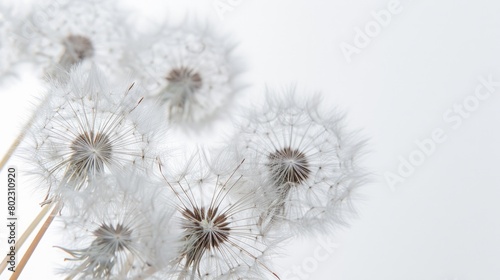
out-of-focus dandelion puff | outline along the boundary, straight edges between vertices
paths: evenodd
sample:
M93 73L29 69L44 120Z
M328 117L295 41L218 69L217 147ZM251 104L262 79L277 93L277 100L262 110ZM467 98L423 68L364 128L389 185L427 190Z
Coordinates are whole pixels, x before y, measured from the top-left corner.
M185 124L198 125L206 124L214 118L223 113L242 86L237 81L238 75L242 72L238 59L234 53L236 45L225 36L221 35L208 25L192 24L186 22L179 26L170 26L165 24L158 32L132 40L141 43L134 48L129 49L134 52L127 54L125 63L131 67L150 87L152 97L156 98L163 104L168 115L169 120Z
M15 26L21 24L12 18L14 13L13 9L2 4L0 4L0 84L4 78L10 75L14 76L16 74L14 68L19 61L19 51L17 45L18 44L17 37L14 32L19 28Z
M175 240L169 231L169 225L173 212L164 201L160 201L158 193L162 188L132 170L122 174L118 178L108 175L96 179L91 184L98 184L98 193L86 207L89 211L76 211L63 215L59 218L63 225L67 244L57 246L72 256L65 260L70 261L63 271L69 280L77 277L81 279L143 279L165 266L176 256ZM142 189L138 192L130 193L130 189Z
M161 277L172 277L172 279L256 279L279 278L270 268L270 258L277 243L260 231L257 223L259 219L258 210L260 206L250 195L233 196L229 195L238 187L234 187L242 182L234 173L238 166L233 167L232 173L226 174L214 174L210 177L205 176L206 172L199 172L198 168L207 169L205 160L195 161L196 167L187 169L192 174L203 174L199 180L189 174L175 182L165 182L172 190L176 200L177 214L178 223L174 225L180 230L180 250L170 271L164 271Z
M356 164L365 142L360 141L355 134L348 132L344 126L343 116L334 111L326 112L319 109L320 98L316 96L301 104L296 99L293 91L281 96L275 92L268 92L268 96L279 95L275 98L269 97L266 105L249 113L248 118L239 125L239 131L234 140L237 154L246 160L241 170L244 175L263 187L266 195L274 196L274 200L263 213L261 221L263 228L280 230L289 229L296 233L316 233L328 231L338 225L342 225L349 214L354 214L350 199L354 191L365 182L365 172ZM254 189L247 190L254 193Z
M48 1L42 5L34 4L33 9L24 21L22 28L18 33L22 39L20 46L24 59L42 66L48 75L57 76L62 71L67 71L76 64L83 63L90 65L92 63L99 65L103 69L114 67L112 74L117 72L116 66L122 54L125 29L121 22L123 17L113 1L92 1L74 0L72 1Z
M147 152L154 148L154 137L157 133L153 122L155 111L142 105L142 92L132 83L124 83L118 87L108 85L103 74L95 67L88 72L80 67L73 70L69 75L68 82L62 83L55 82L48 91L49 98L30 131L24 154L29 157L34 166L34 172L41 176L49 188L49 195L60 194L63 188L79 190L86 186L89 179L96 175L113 172L127 166L133 166L139 169L147 167L148 159L154 158Z

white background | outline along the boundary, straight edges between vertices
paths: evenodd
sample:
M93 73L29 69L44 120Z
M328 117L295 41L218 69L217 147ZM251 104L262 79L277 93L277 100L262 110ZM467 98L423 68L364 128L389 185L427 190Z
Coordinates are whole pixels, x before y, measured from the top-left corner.
M390 22L348 63L340 48L341 43L354 44L355 28L364 29L373 19L372 13L388 8L389 0L274 1L256 0L232 1L235 7L220 18L213 6L214 0L184 1L164 1L143 0L126 4L140 15L146 15L153 21L169 16L178 17L187 11L201 17L207 16L237 37L249 71L247 77L252 86L246 90L243 101L252 99L253 95L262 96L265 85L280 87L296 83L305 95L320 91L325 97L325 106L336 106L348 112L349 125L354 129L362 129L369 142L370 153L365 157L365 165L373 174L374 182L360 189L363 197L354 201L360 216L351 222L351 227L327 238L334 239L337 247L326 259L315 259L314 254L320 244L319 240L295 240L284 248L282 257L276 259L276 271L283 279L390 280L492 280L500 278L500 87L473 110L460 126L454 127L442 117L446 112L473 95L481 76L500 81L500 2L492 0L462 1L442 0L400 1L401 12L393 16ZM28 116L30 105L39 88L31 81L23 80L11 88L1 87L0 118L0 152L5 151ZM413 173L391 189L383 176L388 172L397 173L400 157L407 158L419 148L415 142L430 137L434 129L442 129L447 136ZM20 279L55 279L54 268L66 256L51 246L51 228ZM19 187L20 223L27 223L38 211L37 203L44 197L22 177ZM5 227L1 226L1 249L5 248ZM2 198L0 204L3 214L6 200ZM294 269L303 271L292 277ZM19 170L23 169L22 163L16 163ZM6 181L3 170L0 179ZM1 191L1 197L5 197L7 191Z

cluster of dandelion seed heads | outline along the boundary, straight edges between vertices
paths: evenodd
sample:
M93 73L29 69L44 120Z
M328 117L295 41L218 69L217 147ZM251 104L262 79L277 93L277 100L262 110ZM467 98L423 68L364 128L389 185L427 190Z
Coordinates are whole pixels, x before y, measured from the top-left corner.
M120 78L132 76L148 89L147 97L153 98L161 105L167 119L173 122L180 122L199 128L204 124L210 123L226 111L230 109L229 105L242 87L238 79L242 70L238 56L234 53L235 45L228 36L204 24L186 21L181 24L163 23L155 27L157 31L148 33L137 29L133 22L129 22L124 11L113 1L97 1L73 0L69 1L47 1L33 5L28 13L16 13L8 22L20 22L10 29L11 24L0 24L0 34L8 33L17 34L6 38L19 38L16 42L1 40L3 45L17 51L5 57L1 63L13 60L25 61L41 69L42 75L58 79L68 78L66 73L76 66L82 64L89 68L94 63L114 76Z
M0 21L0 35L2 39L12 33L19 35L0 42L1 74L10 71L10 66L22 61L41 68L47 90L22 146L21 155L30 163L31 171L40 181L46 197L42 204L61 203L56 219L62 224L61 233L69 238L56 247L66 254L66 265L59 271L70 279L279 279L271 261L284 239L304 234L332 233L336 226L344 224L352 211L350 203L355 190L364 183L365 176L357 163L363 149L363 142L347 129L343 115L331 110L322 110L317 97L298 99L293 88L286 92L268 91L265 106L248 109L242 120L235 121L235 135L218 147L189 147L172 128L181 127L195 133L204 128L211 128L217 118L227 116L242 87L239 80L242 72L234 42L211 26L186 21L178 26L165 22L149 33L140 30L125 20L113 1L47 1L24 15L9 16L9 22ZM0 16L3 20L10 13L0 6ZM212 133L221 134L223 128L215 128ZM15 50L11 55L4 54L8 48ZM17 17L23 20L22 24L13 20Z

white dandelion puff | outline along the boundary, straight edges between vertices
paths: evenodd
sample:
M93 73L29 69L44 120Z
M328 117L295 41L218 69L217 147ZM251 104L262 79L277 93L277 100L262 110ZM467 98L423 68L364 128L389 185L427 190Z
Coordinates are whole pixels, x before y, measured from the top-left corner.
M122 23L122 14L112 1L91 1L75 0L73 1L48 1L42 4L33 4L33 9L26 17L17 33L21 39L19 46L23 59L41 66L49 75L58 76L60 72L68 71L77 64L84 63L88 65L93 63L109 71L112 64L116 66L122 54L125 29ZM114 68L111 73L115 74L119 69Z
M148 152L154 148L156 131L148 120L154 119L155 112L141 103L142 98L140 90L132 83L125 83L126 87L114 87L107 84L103 74L95 66L89 73L80 67L71 72L66 83L54 83L49 90L49 99L29 133L25 155L30 157L31 161L34 165L34 172L42 176L49 188L48 195L52 196L60 194L63 187L78 190L83 188L91 177L101 174L113 172L129 165L145 169L149 159L153 158Z
M241 86L236 79L242 71L234 51L236 45L225 36L221 35L208 25L192 24L185 22L181 25L175 26L163 25L158 32L149 35L149 37L143 36L133 40L142 43L136 47L130 49L131 53L126 56L125 64L132 68L146 84L150 85L151 95L163 104L169 120L178 123L197 125L205 124L222 113L224 108L229 105Z
M226 174L214 174L209 178L203 177L202 181L187 176L176 182L166 182L176 198L175 204L177 209L175 216L178 222L174 226L180 230L180 249L170 272L163 272L173 279L261 279L271 276L276 279L280 279L270 268L270 257L276 244L264 234L260 230L257 223L259 217L256 210L260 207L249 195L241 196L235 199L230 194L240 182L240 178L234 175L234 170L239 167L233 167L232 173ZM206 169L204 161L196 161L192 164L202 164L198 167Z
M246 160L242 170L243 175L264 187L266 195L274 196L274 201L263 212L261 222L264 228L282 230L285 226L297 233L329 231L336 226L345 224L345 220L353 211L350 200L355 190L364 183L365 174L357 162L362 152L364 142L357 139L356 135L346 130L343 116L334 110L327 113L321 110L318 96L303 103L299 103L294 96L294 89L286 95L267 99L266 105L249 113L247 120L240 123L238 133L234 140L237 155ZM269 96L277 93L268 91ZM251 189L247 191L255 192Z

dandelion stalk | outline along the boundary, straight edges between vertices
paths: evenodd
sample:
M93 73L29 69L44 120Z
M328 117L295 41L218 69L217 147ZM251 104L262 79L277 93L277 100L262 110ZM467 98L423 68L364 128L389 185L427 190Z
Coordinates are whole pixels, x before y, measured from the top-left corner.
M32 234L34 230L39 224L46 215L50 209L50 206L46 205L45 205L37 216L28 227L26 230L22 235L16 242L16 253L22 246L28 237ZM0 275L1 275L6 267L9 256L6 256L2 261L0 265Z
M0 171L2 170L6 163L10 158L14 152L17 148L24 137L25 134L24 131L22 131L15 140L9 148L9 149L2 159L0 163ZM31 120L31 122L27 124L25 128L30 126L32 122Z
M39 243L42 238L51 224L58 210L59 210L58 203L56 203L53 207L53 209L43 225L42 226L29 247L21 260L12 276L11 275L10 280L15 280L19 277L23 270ZM46 207L50 209L50 206Z
M18 147L24 138L28 130L33 124L37 116L38 116L39 110L47 101L49 99L47 94L47 96L45 96L40 104L31 117L21 130L20 134L17 137L9 148L9 149L0 162L0 171L2 171L4 166L11 157Z

